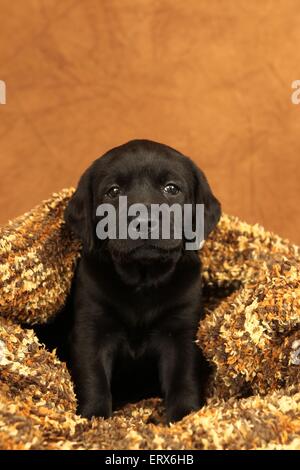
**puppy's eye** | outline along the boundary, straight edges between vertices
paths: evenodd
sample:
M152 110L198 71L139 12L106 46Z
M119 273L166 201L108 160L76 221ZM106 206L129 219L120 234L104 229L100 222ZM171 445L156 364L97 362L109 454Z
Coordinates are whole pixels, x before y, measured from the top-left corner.
M170 195L177 195L180 191L180 189L176 184L172 183L168 183L163 189L164 192Z
M114 198L118 196L119 196L120 192L120 187L118 185L114 185L107 191L106 195L110 197L110 198Z

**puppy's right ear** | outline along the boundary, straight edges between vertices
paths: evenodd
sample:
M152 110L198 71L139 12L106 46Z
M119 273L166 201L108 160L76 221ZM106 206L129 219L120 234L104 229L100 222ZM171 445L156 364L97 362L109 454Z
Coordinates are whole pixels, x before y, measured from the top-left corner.
M210 233L216 226L221 216L221 204L214 195L211 189L206 177L202 171L192 162L195 178L195 194L194 198L196 203L200 204L204 204L204 238L206 239Z
M68 205L65 210L64 217L67 225L82 242L84 249L90 251L94 248L96 239L94 207L91 172L89 168L82 176L79 181L77 189L69 201Z

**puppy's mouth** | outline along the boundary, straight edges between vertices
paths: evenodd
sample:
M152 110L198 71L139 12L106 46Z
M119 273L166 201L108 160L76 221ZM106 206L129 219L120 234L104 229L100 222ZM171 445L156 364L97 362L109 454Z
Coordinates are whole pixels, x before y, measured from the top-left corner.
M152 262L155 261L164 261L173 258L181 252L181 243L175 242L177 243L167 243L169 244L161 243L136 243L132 244L128 243L112 244L109 249L109 250L114 258L124 259L134 261Z
M128 256L132 259L142 259L140 258L152 260L156 259L167 258L171 256L178 251L179 247L178 245L171 247L163 247L153 244L144 244L146 245L139 246L134 248L128 252Z

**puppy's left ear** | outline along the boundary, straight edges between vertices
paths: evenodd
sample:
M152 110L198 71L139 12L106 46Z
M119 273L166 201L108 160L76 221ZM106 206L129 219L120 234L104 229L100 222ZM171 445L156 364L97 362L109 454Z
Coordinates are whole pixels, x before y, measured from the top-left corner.
M214 195L204 174L193 162L193 164L195 182L194 199L196 204L204 204L204 238L206 239L211 232L216 226L221 216L221 204Z
M96 241L95 233L96 235L95 226L95 217L93 211L93 202L92 179L91 166L82 176L79 181L78 186L75 192L72 196L65 210L64 217L67 225L81 241L85 250L90 251L94 248Z

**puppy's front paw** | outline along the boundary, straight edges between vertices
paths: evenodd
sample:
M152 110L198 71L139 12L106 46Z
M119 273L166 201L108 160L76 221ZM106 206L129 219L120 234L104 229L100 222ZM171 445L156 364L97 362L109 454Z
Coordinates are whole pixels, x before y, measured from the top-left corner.
M97 403L89 402L83 403L79 403L77 412L83 417L89 419L93 417L100 417L107 418L111 417L112 413L112 408L111 399L107 399L103 400L100 399Z
M182 401L180 404L179 400L176 400L176 403L168 404L167 405L167 419L168 423L180 421L180 420L191 412L199 410L200 406L200 402L197 401L187 402Z

